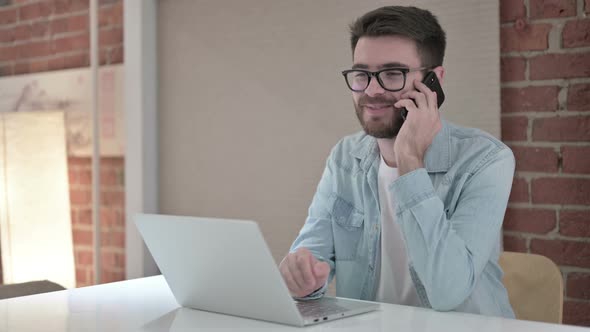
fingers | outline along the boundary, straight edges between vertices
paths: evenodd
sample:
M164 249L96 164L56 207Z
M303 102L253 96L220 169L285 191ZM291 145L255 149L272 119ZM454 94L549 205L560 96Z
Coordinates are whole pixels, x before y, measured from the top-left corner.
M324 262L317 261L313 267L313 271L316 279L316 283L314 287L316 289L318 289L323 286L326 282L329 276L330 271L330 267L328 263Z
M414 84L415 88L424 95L424 98L429 108L429 109L436 110L438 109L436 92L432 91L429 87L422 82L415 79Z
M284 279L291 294L296 297L303 297L308 295L322 286L329 276L330 268L328 264L324 262L320 262L312 255L310 251L304 248L301 248L296 251L287 255L280 264L279 269Z
M418 80L414 80L414 85L417 90L413 90L403 93L400 97L400 102L404 100L411 100L414 105L403 104L409 111L412 106L416 109L426 110L430 110L434 111L438 109L437 104L437 100L436 93L431 90L423 83ZM401 107L396 104L395 107Z

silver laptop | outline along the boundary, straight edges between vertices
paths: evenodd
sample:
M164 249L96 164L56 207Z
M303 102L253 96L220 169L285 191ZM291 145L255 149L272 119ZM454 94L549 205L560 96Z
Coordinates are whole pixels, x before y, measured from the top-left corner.
M251 221L145 214L138 214L135 218L137 227L176 299L181 306L208 311L298 326L310 325L375 310L380 306L376 303L349 299L325 297L319 300L305 301L294 301L290 295L257 224Z

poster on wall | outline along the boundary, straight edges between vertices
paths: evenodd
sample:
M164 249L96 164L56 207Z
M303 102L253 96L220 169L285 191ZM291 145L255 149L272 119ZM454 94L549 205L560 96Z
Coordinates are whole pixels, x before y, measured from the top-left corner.
M42 280L49 280L68 288L75 288L75 271L72 236L72 224L70 220L70 208L64 120L64 112L48 110L42 113L22 112L0 113L0 243L4 282L8 284Z
M92 103L91 68L86 68L75 69L32 74L0 78L0 112L13 112L46 111L59 109L65 111L67 152L70 157L89 157L92 153ZM123 65L118 65L100 67L99 72L99 79L98 106L100 117L100 149L102 157L115 157L124 155L123 90Z

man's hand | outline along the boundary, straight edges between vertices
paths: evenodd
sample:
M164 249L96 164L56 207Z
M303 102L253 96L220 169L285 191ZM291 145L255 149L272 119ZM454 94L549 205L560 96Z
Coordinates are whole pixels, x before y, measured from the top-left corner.
M437 133L441 130L442 126L438 109L436 93L432 91L424 84L417 79L414 83L416 90L410 91L402 94L401 99L393 105L398 108L404 107L408 110L408 114L404 123L395 140L394 149L398 171L400 176L410 172L416 169L424 167L424 158L426 151L431 144Z
M293 297L304 297L323 287L330 273L330 268L328 263L317 260L307 248L299 248L298 250L287 255L280 264L279 269L285 281L290 292Z

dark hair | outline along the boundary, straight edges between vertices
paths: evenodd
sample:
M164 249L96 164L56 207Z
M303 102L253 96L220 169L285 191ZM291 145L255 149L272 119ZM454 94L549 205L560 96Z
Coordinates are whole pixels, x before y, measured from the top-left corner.
M353 54L359 39L364 36L374 37L383 36L399 36L406 37L415 41L423 66L433 67L442 65L443 61L446 44L446 36L437 19L431 12L414 7L392 6L385 6L367 13L357 19L350 25L351 41L351 45Z

